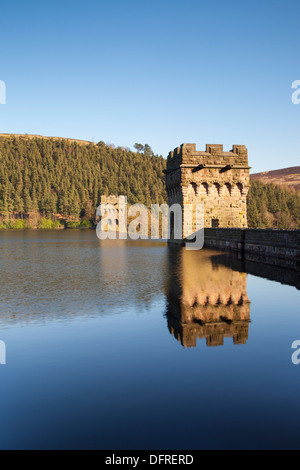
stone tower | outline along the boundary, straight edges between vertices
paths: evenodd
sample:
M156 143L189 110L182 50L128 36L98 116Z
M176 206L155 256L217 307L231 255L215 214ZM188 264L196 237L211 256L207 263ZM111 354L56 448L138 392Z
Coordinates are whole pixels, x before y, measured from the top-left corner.
M167 161L166 178L166 187L170 206L175 203L179 204L184 208L184 204L204 204L204 227L241 228L247 227L247 205L246 200L250 182L247 147L235 144L230 152L223 152L223 145L206 145L206 151L196 151L196 144L183 144L169 153ZM182 234L186 236L191 234Z

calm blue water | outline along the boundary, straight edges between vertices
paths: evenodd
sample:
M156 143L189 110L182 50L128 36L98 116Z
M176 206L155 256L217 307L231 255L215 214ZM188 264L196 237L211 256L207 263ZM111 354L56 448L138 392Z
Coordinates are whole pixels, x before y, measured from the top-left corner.
M300 292L296 288L242 272L245 268L237 262L232 271L229 259L214 251L188 252L183 249L170 249L164 244L145 242L100 242L93 231L77 231L0 233L1 282L0 287L0 339L6 343L6 365L0 365L0 449L127 449L300 448L298 433L300 421L300 367L292 364L292 342L300 338Z

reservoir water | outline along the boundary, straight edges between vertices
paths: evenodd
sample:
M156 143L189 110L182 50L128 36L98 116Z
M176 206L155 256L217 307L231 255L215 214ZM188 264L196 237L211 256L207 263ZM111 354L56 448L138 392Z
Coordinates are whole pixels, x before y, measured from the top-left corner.
M0 339L6 350L6 363L0 365L0 449L197 449L300 448L298 430L300 422L300 365L292 363L292 343L300 338L299 273L238 260L220 252L208 250L188 251L183 248L170 248L164 243L117 241L99 241L92 230L0 232Z

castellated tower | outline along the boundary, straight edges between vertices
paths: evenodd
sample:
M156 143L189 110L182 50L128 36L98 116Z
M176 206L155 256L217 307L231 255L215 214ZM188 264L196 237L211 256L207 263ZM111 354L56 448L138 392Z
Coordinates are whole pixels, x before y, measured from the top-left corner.
M247 147L235 144L230 152L223 152L223 145L206 145L206 151L196 151L196 144L183 144L169 153L167 161L166 178L166 186L169 205L176 203L183 207L184 215L184 204L204 204L205 227L240 228L247 228L247 205L246 200L250 182ZM182 234L186 236L190 234Z

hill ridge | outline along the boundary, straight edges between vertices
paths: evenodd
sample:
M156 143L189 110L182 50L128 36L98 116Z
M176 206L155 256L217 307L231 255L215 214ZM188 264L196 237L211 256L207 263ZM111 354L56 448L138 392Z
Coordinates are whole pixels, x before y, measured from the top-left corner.
M300 191L300 166L294 166L290 167L262 172L256 173L251 174L251 181L260 181L267 184L271 183L280 186L286 186L292 189L293 187L296 191Z
M89 144L95 144L95 142L90 141L82 139L78 139L66 137L52 136L46 136L34 134L25 134L5 133L0 133L0 139L3 138L12 138L16 137L20 138L29 139L39 138L44 139L65 140L71 142L75 142L88 145Z

